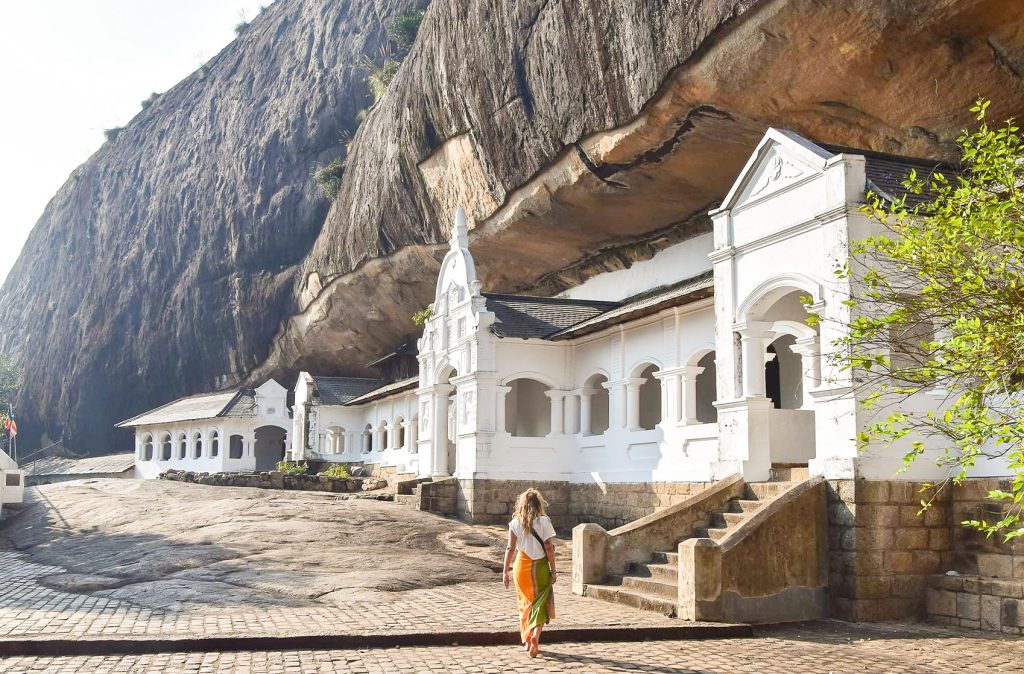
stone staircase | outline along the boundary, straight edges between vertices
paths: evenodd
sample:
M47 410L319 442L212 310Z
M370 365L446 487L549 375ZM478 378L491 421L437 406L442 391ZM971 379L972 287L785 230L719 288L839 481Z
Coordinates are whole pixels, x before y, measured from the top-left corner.
M427 478L419 478L405 479L400 481L395 484L395 493L394 502L398 504L405 505L418 508L421 502L421 484L432 481L428 476Z
M603 584L585 584L583 595L636 608L656 612L669 617L676 617L679 598L678 576L679 566L678 543L689 538L709 538L716 541L721 540L755 512L797 484L789 481L772 481L757 483L746 483L742 497L729 500L726 508L714 511L708 520L695 528L693 535L680 539L671 550L654 551L648 562L633 562L624 575L609 575ZM801 480L798 470L793 476Z

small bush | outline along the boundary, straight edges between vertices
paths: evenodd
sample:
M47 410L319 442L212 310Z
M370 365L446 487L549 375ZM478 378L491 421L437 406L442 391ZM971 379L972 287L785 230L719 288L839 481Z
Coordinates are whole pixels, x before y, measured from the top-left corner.
M141 102L141 108L144 110L154 103L159 98L161 94L157 92L152 92L150 96L146 99Z
M249 26L249 21L243 20L235 25L234 29L236 36L240 36Z
M104 135L107 142L113 142L123 130L123 127L115 127L108 129L104 130Z
M381 66L371 71L367 77L367 82L376 102L382 99L390 83L394 78L398 71L401 65L402 61L392 58L386 58Z
M341 158L337 158L330 163L316 171L315 177L320 187L327 198L333 200L336 196L340 187L345 168L345 161Z
M350 475L343 465L338 464L332 466L329 468L320 472L319 475L327 476L333 478L342 479L346 479L350 477Z
M413 322L417 327L421 327L432 317L433 313L432 309L428 307L413 314L412 319Z
M400 50L404 52L409 50L414 43L424 16L424 11L412 11L401 15L396 18L388 30L388 36Z
M276 464L276 470L283 473L300 475L301 474L307 474L309 471L309 467L307 462L297 463L299 462L290 461L284 460L286 461L281 461Z

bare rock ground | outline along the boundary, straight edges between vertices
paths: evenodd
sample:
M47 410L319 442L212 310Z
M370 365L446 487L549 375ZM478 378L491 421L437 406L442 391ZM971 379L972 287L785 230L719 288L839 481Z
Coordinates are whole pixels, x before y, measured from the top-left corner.
M48 485L30 490L32 506L4 525L0 535L33 561L66 569L42 579L42 584L56 590L126 600L145 608L178 610L211 608L243 604L251 608L344 606L353 602L397 602L405 591L462 583L497 582L504 542L502 529L472 526L379 501L341 498L331 494L218 487L157 481L95 479Z

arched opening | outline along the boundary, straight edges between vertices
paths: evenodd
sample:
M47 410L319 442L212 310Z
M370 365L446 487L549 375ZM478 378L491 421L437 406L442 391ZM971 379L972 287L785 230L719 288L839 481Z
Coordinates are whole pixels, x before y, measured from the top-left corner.
M217 457L219 454L219 448L220 444L218 431L213 431L211 437L211 442L210 453L211 457Z
M142 448L142 452L141 461L151 461L154 457L154 441L152 435L147 435L143 437Z
M551 404L549 398L544 394L551 388L545 384L534 379L520 378L509 383L511 390L506 394L505 405L506 431L514 437L543 437L551 433Z
M268 425L255 429L255 442L254 449L255 467L257 471L267 471L274 470L278 462L284 459L286 451L286 431L280 427Z
M172 459L172 436L168 433L163 436L161 444L161 460L168 461Z
M717 377L715 361L715 351L711 351L702 356L695 364L704 370L698 374L695 379L696 419L698 423L712 423L717 422L717 410L714 405L717 395Z
M187 437L185 433L180 433L178 440L178 459L183 460L187 458Z
M340 454L345 452L345 428L338 426L333 426L327 429L327 447L326 449L329 454Z
M803 404L803 376L801 356L791 351L796 339L791 335L783 335L771 343L767 348L769 360L765 363L765 378L766 396L772 400L774 409L800 409Z
M455 473L458 461L458 445L459 423L458 396L456 387L451 384L451 379L459 377L456 369L449 365L440 372L437 383L442 387L447 386L448 394L444 393L444 387L439 390L438 395L446 396L446 402L443 410L438 410L441 415L435 420L435 424L440 424L438 430L446 429L441 438L435 432L435 440L438 444L434 451L439 453L433 458L436 469L438 461L442 461L444 474L451 475Z
M405 423L403 417L400 416L396 418L394 423L395 441L395 449L404 449L406 446L406 432Z
M200 459L202 456L203 444L202 437L201 433L196 432L193 437L193 455L194 459Z
M652 364L645 367L640 372L638 377L644 380L639 389L639 412L638 423L641 430L653 430L662 419L661 388L660 381L653 376L658 370L657 366Z
M585 384L584 388L593 391L589 398L590 411L589 428L583 428L584 433L594 435L601 434L608 430L609 426L610 404L609 390L602 385L608 382L608 378L604 375L596 374L589 378Z
M236 434L229 436L229 459L241 459L243 455L244 443L243 436Z
M374 448L373 441L373 432L371 424L366 424L363 430L362 439L362 453L368 453L372 452Z
M383 451L390 447L389 442L389 430L387 422L384 420L382 420L379 425L380 441L380 447Z

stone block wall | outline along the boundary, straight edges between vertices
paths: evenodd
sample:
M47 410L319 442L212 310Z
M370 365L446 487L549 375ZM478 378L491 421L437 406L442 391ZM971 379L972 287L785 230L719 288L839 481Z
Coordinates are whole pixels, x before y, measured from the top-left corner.
M931 509L919 516L922 483L906 481L857 479L829 481L828 502L829 595L831 615L842 619L856 621L880 621L924 616L928 576L950 570L953 561L950 498L948 489L938 495Z
M558 481L460 480L457 498L457 513L460 518L483 524L506 524L511 518L516 498L529 487L538 488L548 503L548 513L557 530L567 534L575 525L583 523L596 523L609 530L625 525L668 506L677 504L689 496L700 492L713 483L646 483L574 484Z
M1002 518L1006 507L1003 503L987 499L988 492L997 489L1009 491L1011 487L1010 480L987 479L965 480L953 490L952 506L952 545L954 556L952 568L963 575L976 575L984 577L1008 579L1024 578L1024 540L1019 538L1007 543L998 535L988 537L983 533L961 526L960 522L967 520L980 520L995 521Z
M942 624L1020 635L1024 633L1024 580L1006 580L965 576L954 576L938 575L930 578L927 599L927 612L930 620Z
M419 501L418 508L424 511L447 516L457 515L457 498L459 485L455 477L431 482L423 482L419 484Z
M175 470L169 470L160 474L159 479L215 486L245 487L271 489L318 491L336 493L349 493L383 488L387 486L385 480L374 478L334 478L322 475L289 474L276 471L243 473L210 473Z

